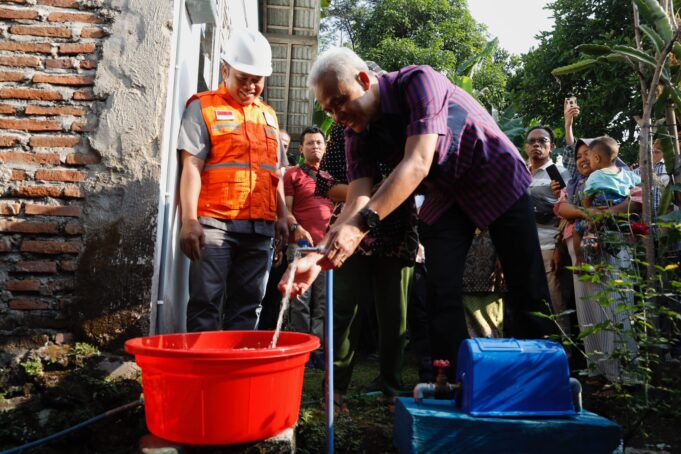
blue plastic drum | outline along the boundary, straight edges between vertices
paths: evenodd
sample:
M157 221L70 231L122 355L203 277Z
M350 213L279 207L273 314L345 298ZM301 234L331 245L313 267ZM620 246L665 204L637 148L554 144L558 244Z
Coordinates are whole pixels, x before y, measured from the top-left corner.
M552 341L478 338L465 340L461 345L458 356L457 379L463 386L457 401L463 411L473 416L504 417L538 417L575 415L575 410L572 401L567 358L564 350L560 344Z

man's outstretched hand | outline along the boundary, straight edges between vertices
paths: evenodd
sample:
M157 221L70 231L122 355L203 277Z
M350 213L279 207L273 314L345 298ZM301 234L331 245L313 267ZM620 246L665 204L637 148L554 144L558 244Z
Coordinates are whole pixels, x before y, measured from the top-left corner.
M322 270L321 266L317 263L322 256L318 253L310 253L298 259L291 289L291 298L295 297L305 292L312 284ZM289 265L285 273L278 284L278 288L282 295L285 294L287 285L291 274L291 265Z

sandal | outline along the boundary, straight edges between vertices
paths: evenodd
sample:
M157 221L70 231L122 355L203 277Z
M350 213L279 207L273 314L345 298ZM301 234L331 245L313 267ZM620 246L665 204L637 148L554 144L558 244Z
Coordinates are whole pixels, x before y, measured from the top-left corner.
M341 414L349 414L349 409L347 405L344 400L342 395L338 393L334 393L334 400L333 398L334 406L334 415L337 416ZM321 402L321 406L324 411L326 411L326 398L324 397Z

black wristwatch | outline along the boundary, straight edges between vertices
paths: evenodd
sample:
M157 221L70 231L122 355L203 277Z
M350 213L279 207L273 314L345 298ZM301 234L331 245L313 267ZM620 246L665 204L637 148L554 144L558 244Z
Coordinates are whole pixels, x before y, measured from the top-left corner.
M364 223L365 227L365 231L367 231L377 227L380 221L379 214L375 211L366 207L358 211Z
M295 224L291 224L289 227L289 231L292 233L296 231L298 227L298 225L296 222Z

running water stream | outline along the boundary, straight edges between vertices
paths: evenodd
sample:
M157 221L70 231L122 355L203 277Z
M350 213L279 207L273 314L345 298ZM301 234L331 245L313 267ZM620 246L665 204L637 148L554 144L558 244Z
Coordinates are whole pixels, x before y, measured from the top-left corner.
M276 348L279 336L282 328L284 315L289 305L293 281L295 276L295 272L297 267L298 256L295 256L290 266L289 275L286 288L285 293L282 299L281 306L278 318L276 328L269 348Z

